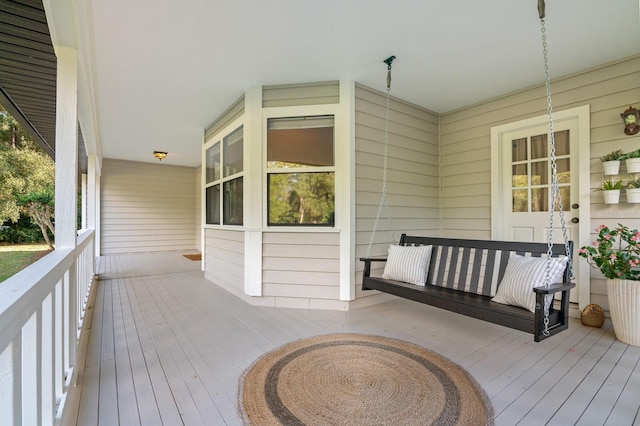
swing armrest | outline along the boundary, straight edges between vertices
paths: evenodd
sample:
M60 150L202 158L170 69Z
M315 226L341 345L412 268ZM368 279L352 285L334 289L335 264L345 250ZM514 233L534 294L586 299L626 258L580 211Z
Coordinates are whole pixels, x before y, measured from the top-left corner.
M575 287L574 283L569 282L567 283L556 283L552 284L547 288L543 286L533 288L536 295L536 302L534 314L534 341L538 342L545 339L550 336L568 328L569 312L569 297L570 289ZM562 298L557 312L553 312L556 318L553 322L553 325L549 327L548 332L545 336L545 331L546 327L544 323L545 317L544 307L546 295L552 295L558 292L562 292ZM551 312L553 305L548 309Z
M575 287L575 283L554 283L547 288L544 286L534 287L533 290L535 293L544 294L550 294L559 292L569 290Z
M372 258L363 257L359 260L365 262L364 268L363 271L363 279L370 276L371 266L371 262L386 262L388 258L384 257Z

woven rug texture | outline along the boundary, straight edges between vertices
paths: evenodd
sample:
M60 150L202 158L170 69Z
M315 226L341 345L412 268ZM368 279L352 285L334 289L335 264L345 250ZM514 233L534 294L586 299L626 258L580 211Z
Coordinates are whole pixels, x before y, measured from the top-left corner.
M238 405L243 425L493 425L493 411L486 393L464 369L439 354L408 342L377 336L358 334L332 334L303 339L288 343L262 356L243 373L239 384Z

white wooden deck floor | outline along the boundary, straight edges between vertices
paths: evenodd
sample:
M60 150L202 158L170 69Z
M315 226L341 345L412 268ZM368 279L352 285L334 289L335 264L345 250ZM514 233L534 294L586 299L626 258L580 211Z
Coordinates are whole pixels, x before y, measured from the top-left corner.
M492 401L498 425L533 424L572 425L640 425L640 349L616 341L609 321L602 329L587 328L574 319L569 330L540 343L534 343L530 335L405 300L399 300L347 312L263 308L250 306L203 278L198 262L186 261L177 253L157 255L111 256L100 260L99 270L103 279L95 286L92 321L89 317L85 326L91 330L81 344L77 384L70 396L70 414L65 420L65 425L233 425L240 424L236 404L238 381L242 372L264 353L292 340L314 335L338 332L366 333L398 338L418 344L442 354L467 369L485 389Z

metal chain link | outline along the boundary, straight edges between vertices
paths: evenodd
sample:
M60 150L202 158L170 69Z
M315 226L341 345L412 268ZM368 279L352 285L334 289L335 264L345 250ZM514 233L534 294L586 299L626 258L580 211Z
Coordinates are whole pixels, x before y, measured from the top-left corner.
M545 276L545 287L549 288L550 284L551 258L553 254L553 247L554 221L556 202L559 213L565 249L565 254L570 252L569 242L564 214L564 209L562 199L560 195L559 184L557 174L555 135L553 124L549 69L548 64L548 56L546 36L545 20L543 16L540 19L544 62L546 95L550 140L550 157L551 161L552 185L550 197L551 200L549 212L548 247L547 255L548 259ZM545 295L544 306L544 326L543 335L549 336L548 326L549 324L549 307L545 300L551 295ZM573 280L572 258L568 255L568 261L567 266L571 280Z
M384 140L384 156L383 167L382 188L382 192L372 232L370 238L366 253L366 258L370 257L370 253L372 247L382 211L383 205L385 208L390 232L394 244L396 244L395 234L394 233L391 220L390 212L387 200L387 181L388 159L389 131L390 90L390 79L388 79L387 93L386 98Z

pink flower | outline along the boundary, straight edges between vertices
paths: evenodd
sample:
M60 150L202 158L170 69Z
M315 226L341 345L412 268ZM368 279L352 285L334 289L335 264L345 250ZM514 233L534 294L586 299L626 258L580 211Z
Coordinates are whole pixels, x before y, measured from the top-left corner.
M619 271L618 273L617 271L617 276L621 276L622 274L623 273Z
M604 229L605 227L605 225L601 225L596 228L596 232L598 232Z
M611 236L608 234L603 237L607 240L610 240Z
M585 254L587 251L585 249L581 248L580 250L579 248L579 254Z
M632 265L632 268L635 264L634 260L629 260L629 263L631 267Z
M614 261L616 260L616 255L617 254L613 253L610 255L610 259Z

